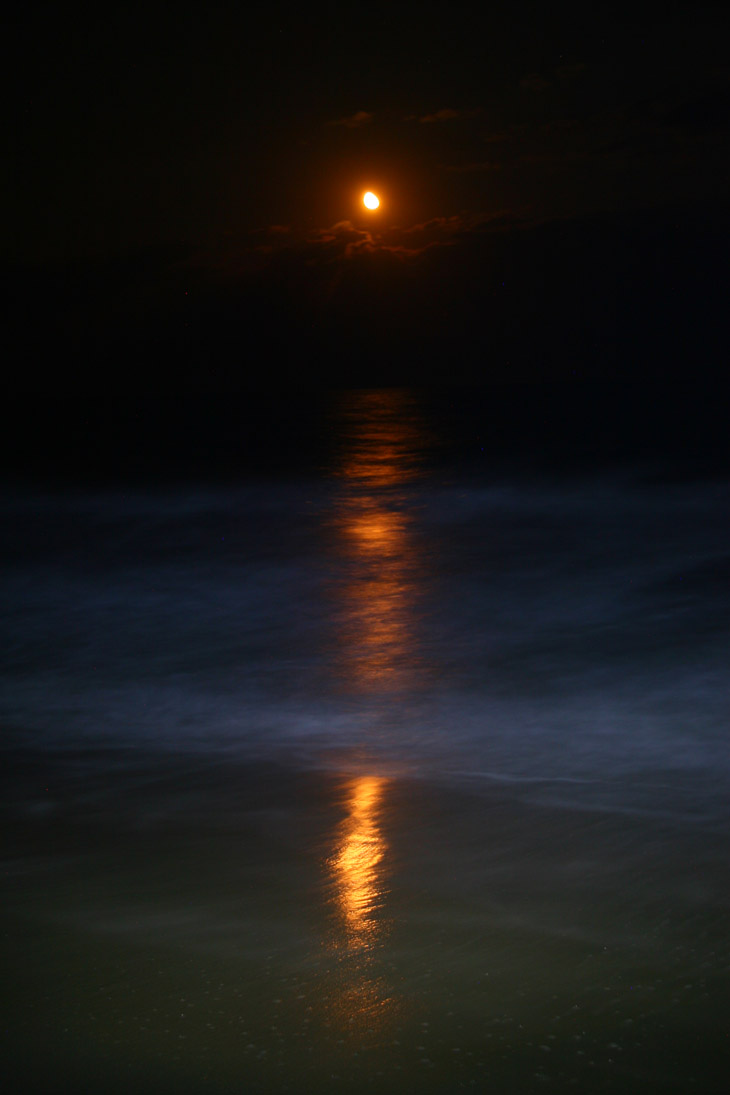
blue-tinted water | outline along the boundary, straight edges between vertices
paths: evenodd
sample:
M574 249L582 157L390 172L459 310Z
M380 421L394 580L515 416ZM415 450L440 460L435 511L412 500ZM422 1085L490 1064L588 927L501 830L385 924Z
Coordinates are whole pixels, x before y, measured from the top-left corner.
M728 775L724 674L730 639L730 558L727 541L729 492L726 483L656 484L644 467L592 476L514 477L475 461L465 468L433 461L440 442L414 397L401 392L344 396L332 409L333 437L328 463L317 471L216 487L117 490L68 496L18 495L5 500L6 548L12 555L3 568L4 640L3 719L25 739L61 746L93 741L271 756L290 749L308 761L322 761L330 750L358 749L373 761L409 772L477 772L501 778L608 781L630 777L703 778L719 789Z
M396 1088L405 1074L440 1091L489 1082L496 1091L576 1082L583 1090L708 1090L719 1058L720 1034L706 1030L727 987L727 905L721 893L730 783L726 670L730 639L729 484L720 480L678 481L651 464L529 473L485 457L478 436L459 446L457 414L446 421L413 392L375 392L339 396L323 412L326 445L270 475L265 466L223 483L180 482L57 492L8 490L4 500L2 717L14 838L9 861L21 879L11 922L31 950L25 977L38 987L47 1075L71 1059L54 1032L64 1006L81 1043L101 1012L107 1050L74 1050L80 1084L170 1036L176 992L201 1009L215 980L218 1003L195 1035L195 1059L155 1050L155 1083L227 1090L236 1074L265 1090L299 1090L304 1069L314 1084ZM71 932L56 978L74 1006L41 992L45 940ZM257 1033L237 1042L240 1007ZM663 1038L681 1047L671 1068L663 1062ZM143 968L146 954L165 986L158 991ZM112 963L122 989L102 994ZM508 1052L491 1053L509 1027ZM33 992L20 1027L33 1022ZM488 974L498 996L483 996Z

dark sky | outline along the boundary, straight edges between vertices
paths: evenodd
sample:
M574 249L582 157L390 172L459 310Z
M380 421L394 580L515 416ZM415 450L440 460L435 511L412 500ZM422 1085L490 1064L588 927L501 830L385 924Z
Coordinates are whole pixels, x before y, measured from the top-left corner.
M35 354L39 328L84 350L106 340L124 354L130 344L218 360L243 327L259 347L270 337L277 360L301 345L307 363L351 345L355 356L403 354L421 338L441 349L455 338L460 357L480 358L489 340L496 372L567 330L572 298L578 331L562 341L550 360L577 354L590 369L592 355L606 365L623 339L633 337L631 297L644 292L648 314L676 311L666 297L671 282L688 302L686 329L698 326L697 304L721 284L730 156L730 68L726 58L727 20L724 4L668 3L658 18L636 4L489 3L474 5L395 4L282 6L278 4L164 5L154 0L144 5L17 5L5 30L11 125L5 172L10 188L3 252L11 283L9 298ZM521 338L527 302L537 302L529 344L510 354L513 335ZM370 187L382 197L377 214L364 211L360 195Z
M148 5L18 5L7 37L14 80L10 177L15 188L10 248L17 255L104 254L160 242L218 245L270 224L319 229L359 216L358 197L367 184L381 188L385 205L379 223L405 225L461 214L486 218L505 212L536 217L566 215L615 207L717 199L727 190L727 133L730 75L726 54L727 20L722 4L667 4L660 19L647 16L642 5L505 3L458 6L421 4L315 5L161 5L154 0Z

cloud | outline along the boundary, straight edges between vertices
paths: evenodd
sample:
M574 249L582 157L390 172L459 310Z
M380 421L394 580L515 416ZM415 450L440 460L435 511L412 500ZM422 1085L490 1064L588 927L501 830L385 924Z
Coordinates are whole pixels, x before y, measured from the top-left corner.
M342 242L358 236L361 232L348 220L342 220L326 228L318 228L310 230L304 238L306 244L327 244L337 241Z
M291 248L301 250L308 264L316 266L345 262L369 254L375 256L381 255L405 262L416 259L435 248L451 247L462 234L473 226L473 220L459 214L448 217L438 217L425 222L403 227L393 226L384 229L375 235L368 229L358 227L348 220L341 221L329 227L309 231L303 239L291 240Z
M427 124L452 120L463 116L463 112L455 110L451 108L442 108L434 113L425 115L419 118L419 122Z
M286 245L287 252L296 253L309 264L326 266L368 253L388 255L405 260L422 255L435 248L449 248L476 233L502 226L508 214L502 213L490 216L461 213L433 218L426 221L409 225L383 227L377 232L348 220L339 221L330 226L309 230L304 234L290 233Z
M538 73L531 73L524 77L520 82L520 86L524 89L535 92L542 92L551 86L549 81L547 80Z
M265 287L278 278L289 286L300 277L299 289L305 297L337 282L348 269L377 266L410 268L414 274L423 266L439 261L438 255L461 253L483 233L504 227L507 215L489 216L459 213L409 225L384 227L376 232L370 227L346 220L302 232L284 225L271 225L249 233L224 249L196 252L183 263L183 272L204 271L211 284L239 278L248 279Z
M473 226L474 234L480 234L520 230L525 230L535 226L538 222L523 212L504 210L482 220Z
M470 227L470 222L462 213L446 217L439 217L401 229L396 230L399 234L402 241L401 246L410 254L420 254L432 248L452 246L458 237Z
M351 115L338 119L327 122L328 126L337 126L347 128L358 128L371 122L374 116L373 114L365 111L359 111Z

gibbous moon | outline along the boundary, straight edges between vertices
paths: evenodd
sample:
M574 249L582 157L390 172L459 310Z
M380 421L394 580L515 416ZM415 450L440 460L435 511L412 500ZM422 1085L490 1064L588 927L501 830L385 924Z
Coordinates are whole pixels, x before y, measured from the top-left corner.
M378 198L373 192L367 191L363 197L363 202L366 207L371 210L377 209L380 203Z

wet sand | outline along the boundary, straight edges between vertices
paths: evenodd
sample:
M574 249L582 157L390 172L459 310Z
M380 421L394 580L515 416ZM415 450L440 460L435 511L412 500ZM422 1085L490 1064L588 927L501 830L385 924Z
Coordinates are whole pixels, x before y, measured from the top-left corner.
M730 841L722 821L706 811L678 811L672 789L644 788L643 807L618 810L607 800L472 777L428 780L373 767L363 754L308 770L280 764L111 750L33 753L16 750L7 759L3 804L10 844L4 857L3 933L10 954L3 992L11 1090L180 1092L453 1091L709 1092L723 1089L730 962L724 881Z

